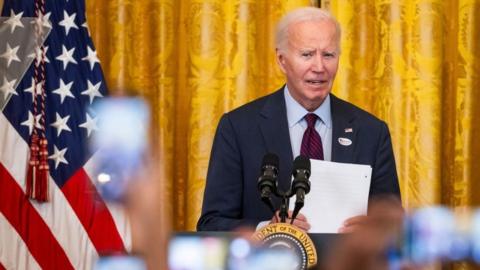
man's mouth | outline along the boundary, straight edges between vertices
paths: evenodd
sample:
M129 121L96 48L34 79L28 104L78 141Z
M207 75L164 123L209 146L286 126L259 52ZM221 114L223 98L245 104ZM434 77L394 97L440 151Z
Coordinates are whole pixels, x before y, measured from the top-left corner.
M306 82L310 84L319 85L324 84L328 82L328 80L306 80Z

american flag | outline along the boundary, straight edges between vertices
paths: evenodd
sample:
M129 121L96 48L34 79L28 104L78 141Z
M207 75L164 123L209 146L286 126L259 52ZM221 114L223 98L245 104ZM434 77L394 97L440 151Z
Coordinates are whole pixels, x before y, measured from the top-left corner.
M5 0L0 23L0 121L0 269L91 269L99 255L125 252L131 245L128 223L121 209L106 204L96 190L93 180L92 167L96 155L87 147L89 138L97 131L97 118L89 106L107 94L100 63L91 39L86 21L84 0ZM28 198L26 194L26 178L30 152L30 139L33 131L41 124L39 110L35 116L33 99L42 100L38 93L43 87L34 80L36 60L42 58L42 50L35 46L35 23L45 29L42 41L45 53L45 125L45 135L48 142L48 158L49 172L48 201L41 203ZM44 16L36 17L38 1L44 1Z

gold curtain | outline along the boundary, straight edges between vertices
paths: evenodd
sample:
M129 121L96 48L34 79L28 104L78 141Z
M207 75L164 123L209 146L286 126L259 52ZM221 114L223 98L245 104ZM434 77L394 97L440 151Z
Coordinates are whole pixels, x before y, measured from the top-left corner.
M399 174L404 205L408 207L415 207L441 203L454 207L480 204L479 188L480 134L479 118L480 114L480 10L480 0L414 0L368 1L330 0L330 9L339 18L344 30L340 68L335 90L340 96L357 104L387 121L391 130Z
M159 193L159 203L172 217L171 224L177 230L194 230L200 210L210 149L217 122L221 114L259 96L269 93L281 86L284 80L275 63L273 45L273 29L278 18L288 10L301 6L310 5L319 1L283 0L258 1L248 0L145 0L141 1L119 0L99 1L87 0L87 14L91 30L111 92L137 94L145 97L151 105L153 114L152 149L162 165L162 189ZM334 92L387 121L391 130L399 174L404 206L415 207L442 203L450 206L479 205L480 199L474 192L480 188L480 123L480 0L329 0L321 4L329 7L342 24L343 32L341 63Z
M171 225L178 230L194 230L200 211L210 150L217 122L223 113L248 101L272 91L283 84L282 74L276 67L273 46L273 31L276 21L288 10L301 6L309 5L311 1L301 0L250 1L198 0L155 0L133 1L124 0L92 1L86 0L87 16L90 28L111 93L116 94L138 94L148 100L152 108L152 149L163 168L161 178L164 183L159 193L160 205L172 216Z

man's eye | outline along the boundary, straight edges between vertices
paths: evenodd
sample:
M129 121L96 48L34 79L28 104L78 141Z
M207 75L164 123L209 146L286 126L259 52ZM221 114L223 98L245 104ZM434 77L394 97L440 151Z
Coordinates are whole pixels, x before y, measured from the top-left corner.
M323 57L328 58L334 58L335 56L335 54L333 53L325 53L324 52Z
M302 57L309 57L313 56L313 53L305 52L307 53L302 53Z

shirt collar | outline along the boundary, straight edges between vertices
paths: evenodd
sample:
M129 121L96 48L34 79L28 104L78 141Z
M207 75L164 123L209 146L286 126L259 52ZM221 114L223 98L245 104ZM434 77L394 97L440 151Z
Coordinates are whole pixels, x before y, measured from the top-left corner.
M286 105L287 117L289 128L290 128L302 120L305 115L309 112L292 97L286 84L284 90L284 94ZM330 101L330 95L327 95L324 101L319 108L316 109L313 113L317 115L320 119L327 127L327 128L331 128L332 124L331 116Z

